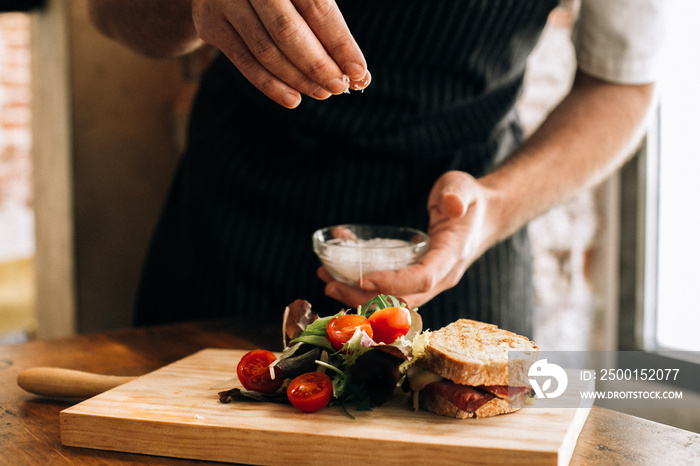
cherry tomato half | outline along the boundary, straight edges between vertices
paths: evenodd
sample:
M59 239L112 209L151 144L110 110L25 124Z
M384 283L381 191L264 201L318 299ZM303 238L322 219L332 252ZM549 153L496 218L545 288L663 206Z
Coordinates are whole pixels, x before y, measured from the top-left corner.
M325 407L330 401L332 394L332 383L330 378L327 374L320 372L309 372L296 377L290 384L287 389L287 396L293 406L302 411L307 412L312 412L317 411Z
M349 341L358 327L365 331L370 338L373 336L373 329L368 319L363 316L356 314L348 314L335 317L329 321L326 327L327 334L332 346L339 351L345 343Z
M407 308L401 307L392 307L381 309L375 312L368 318L374 333L373 339L377 342L382 343L391 344L398 338L407 334L411 326L411 317L410 312Z
M284 379L280 370L275 366L275 378L271 379L269 365L277 358L272 352L260 349L256 349L245 354L241 359L237 367L237 375L244 388L266 394L271 394L276 392L282 384Z

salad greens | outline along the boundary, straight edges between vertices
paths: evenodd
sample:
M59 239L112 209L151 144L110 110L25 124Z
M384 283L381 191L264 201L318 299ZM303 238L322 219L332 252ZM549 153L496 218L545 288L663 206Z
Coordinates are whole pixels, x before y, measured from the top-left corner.
M291 340L291 344L306 343L328 350L327 359L314 361L331 377L335 403L357 403L357 410L365 410L377 405L375 400L385 400L396 388L399 381L398 372L399 365L411 357L411 342L404 337L389 345L375 342L358 328L350 339L343 346L340 351L335 351L327 335L326 326L334 318L352 311L340 311L334 315L318 319L307 325L300 335ZM381 351L393 358L392 363L396 366L396 371L390 370L394 382L390 385L386 383L381 386L382 393L376 393L376 385L373 380L365 380L356 368L358 360L371 351ZM357 314L367 317L378 310L391 307L406 307L405 303L401 303L397 298L387 295L378 295L356 309ZM421 320L416 311L412 311L412 319ZM370 365L376 366L379 362L373 361ZM386 370L377 377L386 375ZM284 358L287 351L280 357Z
M355 405L357 410L366 410L384 403L401 386L402 374L412 359L414 340L422 342L422 322L417 310L409 310L411 317L411 327L408 333L390 344L377 343L358 327L350 339L337 352L332 345L326 330L328 323L336 317L354 312L350 310L343 310L333 315L321 318L311 311L310 303L298 299L286 308L284 318L285 346L288 337L289 344L281 355L270 366L270 373L274 377L274 366L278 366L286 380L295 377L302 371L316 370L324 372L331 378L333 393L331 404L340 404L347 411L347 404ZM379 310L392 307L407 307L405 303L390 295L378 295L356 309L356 313L366 318ZM269 396L257 394L250 396L245 390L235 389L220 393L220 401L227 402L236 397L243 396L271 401L280 401L280 394Z
M381 309L392 307L406 307L406 304L401 302L400 300L395 297L388 295L383 295L381 294L370 300L358 309L358 314L368 317L373 313Z

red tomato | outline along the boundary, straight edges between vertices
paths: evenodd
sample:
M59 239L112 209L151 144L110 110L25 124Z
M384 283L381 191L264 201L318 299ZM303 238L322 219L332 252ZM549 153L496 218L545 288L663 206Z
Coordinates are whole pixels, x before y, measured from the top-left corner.
M332 345L336 350L340 350L345 342L351 339L355 331L358 327L365 331L370 338L373 336L373 330L368 320L363 316L356 314L339 315L329 321L326 327L328 337Z
M317 411L325 407L330 401L332 394L332 383L330 378L327 374L320 372L309 372L296 377L290 384L287 389L287 396L293 406L302 411L307 412L312 412Z
M377 342L389 344L393 343L396 339L407 334L411 326L411 317L410 312L407 308L401 307L392 307L381 309L375 312L368 318L374 333L373 339Z
M277 358L271 351L256 349L245 354L241 359L237 367L237 375L244 388L266 394L271 394L277 391L284 381L280 370L276 367L274 368L276 377L273 380L270 375L269 365Z

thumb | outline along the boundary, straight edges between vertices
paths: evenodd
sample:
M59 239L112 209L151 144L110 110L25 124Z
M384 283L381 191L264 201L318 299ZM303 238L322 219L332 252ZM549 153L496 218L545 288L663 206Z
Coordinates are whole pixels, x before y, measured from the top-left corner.
M445 215L450 218L458 218L463 216L467 209L464 201L457 192L443 192L440 198L439 210Z
M455 171L450 171L440 177L434 187L430 197L429 210L436 208L442 214L449 218L458 218L463 216L466 212L469 204L471 183L473 179L471 176L463 172Z

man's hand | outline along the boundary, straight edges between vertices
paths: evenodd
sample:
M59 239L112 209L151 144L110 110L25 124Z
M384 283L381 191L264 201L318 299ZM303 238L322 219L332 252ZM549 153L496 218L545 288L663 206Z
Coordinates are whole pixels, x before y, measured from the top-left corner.
M570 92L530 138L499 168L477 180L463 172L449 172L438 179L429 197L430 226L428 232L431 239L430 249L418 264L393 272L378 272L364 275L361 290L332 281L325 270L319 269L319 275L326 283L326 294L351 306L361 304L378 293L385 293L404 298L410 306L420 306L441 292L457 284L469 265L495 243L506 238L535 218L582 189L589 188L602 180L624 163L632 154L645 129L645 122L654 101L654 84L626 85L612 83L578 72Z
M287 108L295 108L300 102L302 93L317 99L327 99L330 95L344 93L349 89L364 89L369 83L370 78L364 56L349 30L335 0L192 0L192 16L196 30L201 39L221 50L253 85L274 101Z
M454 287L459 281L470 264L484 252L484 245L488 243L485 235L494 229L487 224L487 203L493 194L480 185L478 181L464 172L452 171L441 176L434 186L428 199L430 248L424 257L416 264L396 271L373 272L363 276L361 288L357 288L334 281L322 266L318 271L319 277L326 282L326 294L350 306L355 307L366 302L378 293L384 293L403 298L410 307L420 306L444 290Z

